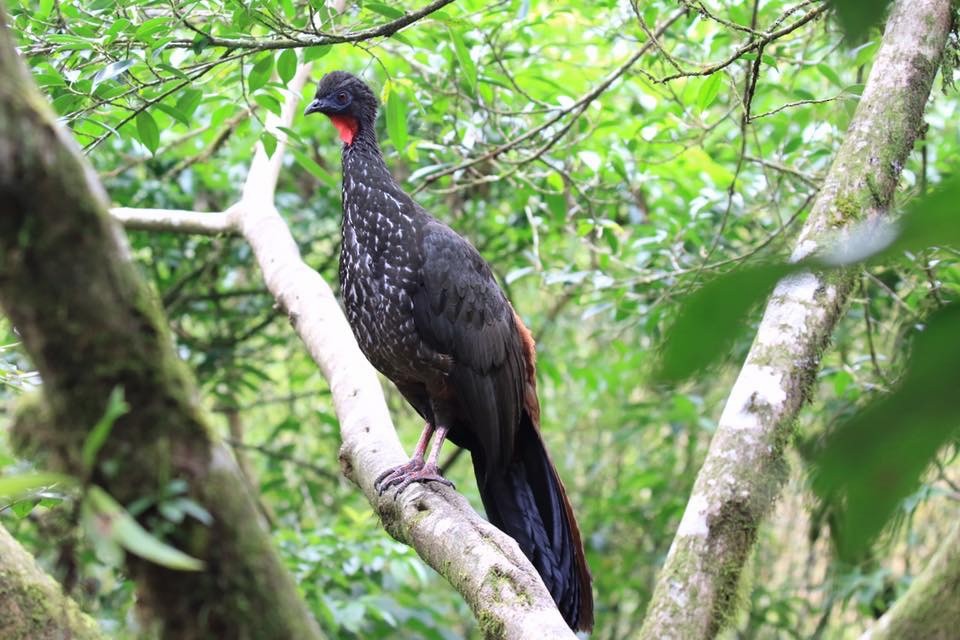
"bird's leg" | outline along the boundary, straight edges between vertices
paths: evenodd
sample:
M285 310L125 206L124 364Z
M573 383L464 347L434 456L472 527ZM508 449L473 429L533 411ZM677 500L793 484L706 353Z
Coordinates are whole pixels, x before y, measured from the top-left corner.
M374 484L374 488L381 495L385 489L394 484L396 479L402 478L407 474L420 470L424 465L424 458L427 446L434 432L434 425L430 422L426 422L413 454L409 462L389 469L379 475Z
M384 482L384 488L396 484L398 497L408 487L415 482L438 482L452 488L453 483L442 476L436 462L440 459L440 450L447 435L447 427L436 427L436 435L430 448L430 455L425 463L421 460L420 468L405 474L401 477L391 478L389 485Z

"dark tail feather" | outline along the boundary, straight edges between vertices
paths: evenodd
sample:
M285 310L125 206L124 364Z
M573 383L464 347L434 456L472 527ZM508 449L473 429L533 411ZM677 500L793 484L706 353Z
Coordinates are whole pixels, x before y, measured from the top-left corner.
M528 414L524 412L517 439L514 459L504 472L487 472L484 461L474 454L473 461L481 496L490 522L515 539L524 553L536 568L555 601L563 617L572 629L590 631L593 625L593 603L590 574L586 564L579 530L565 491L541 439Z

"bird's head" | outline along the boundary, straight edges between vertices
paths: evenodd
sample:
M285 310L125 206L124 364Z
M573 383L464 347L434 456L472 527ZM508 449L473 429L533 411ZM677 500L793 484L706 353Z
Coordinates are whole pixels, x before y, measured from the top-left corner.
M379 102L374 93L363 81L348 72L334 71L326 74L320 81L314 99L305 109L304 114L321 113L328 116L336 127L342 140L349 146L360 130L373 132Z

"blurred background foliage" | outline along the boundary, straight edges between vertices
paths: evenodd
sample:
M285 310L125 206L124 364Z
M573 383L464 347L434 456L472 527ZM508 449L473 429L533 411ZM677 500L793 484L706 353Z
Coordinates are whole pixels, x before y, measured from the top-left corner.
M262 120L278 108L299 57L314 61L314 77L337 68L359 73L379 91L384 107L379 131L388 165L426 208L471 239L491 263L537 340L545 436L573 500L585 537L597 598L597 639L624 639L636 632L737 367L750 343L749 326L733 344L725 363L676 388L653 388L646 377L665 327L686 292L751 257L786 255L855 108L880 37L876 28L851 45L825 4L810 0L574 2L464 0L446 5L392 36L302 47L384 25L427 4L336 0L7 0L12 26L33 76L96 168L115 204L220 211L236 200L257 139L274 148ZM334 638L478 638L475 621L459 597L409 550L386 536L360 494L339 476L337 423L325 382L263 287L248 246L237 238L135 232L128 235L135 259L162 299L182 357L194 368L206 405L259 493L261 509L310 607ZM956 250L931 249L862 269L860 289L824 358L810 405L797 422L791 481L761 536L742 595L750 604L727 635L738 638L853 638L903 592L960 510L960 471L955 444L942 450L920 489L905 501L868 558L852 565L831 559L830 511L813 499L799 451L812 446L832 425L896 384L909 341L928 313L957 298L960 276ZM101 623L119 636L140 634L132 609L133 585L71 525L71 503L55 493L0 507L0 522L45 563ZM335 285L340 213L339 140L326 121L296 118L277 199L307 261ZM904 170L898 205L930 189L956 171L960 142L958 101L949 64L927 109L928 128ZM10 326L4 323L0 362L0 393L9 399L38 384ZM403 440L411 447L421 424L392 390L388 398ZM460 490L480 509L469 465L461 456L448 471ZM0 438L0 470L8 474L28 467ZM172 522L177 518L175 486L162 501Z

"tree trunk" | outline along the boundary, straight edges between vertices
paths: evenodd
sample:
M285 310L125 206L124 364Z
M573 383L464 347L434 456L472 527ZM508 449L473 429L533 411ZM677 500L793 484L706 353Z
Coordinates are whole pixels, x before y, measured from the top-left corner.
M824 349L849 297L853 278L803 273L780 282L768 303L751 350L732 389L656 587L641 634L642 639L713 638L736 611L742 568L755 542L757 529L782 487L787 467L783 455L794 419L807 399ZM924 111L951 24L951 0L898 0L893 7L880 48L848 132L800 235L792 258L799 259L819 250L826 236L859 220L883 214L889 207L902 167L921 128Z
M0 622L0 640L60 640L67 638L74 640L103 640L107 637L102 634L95 621L81 611L77 603L65 595L59 585L38 566L34 559L4 528L0 526Z
M187 481L190 496L214 517L210 526L191 520L178 526L170 542L206 563L201 572L173 571L128 555L127 569L137 583L140 604L168 638L311 639L321 634L258 520L256 508L229 455L213 439L205 417L195 401L196 389L187 369L175 356L167 325L151 292L130 262L121 230L108 217L104 195L94 173L59 126L19 60L6 28L6 14L0 7L0 303L16 327L42 378L42 412L22 413L16 428L16 438L47 454L50 465L78 477L88 477L124 505L143 495L160 495L174 478ZM132 410L118 419L92 470L85 469L80 451L90 429L102 416L112 389L121 387ZM141 522L160 515L149 511Z
M920 575L916 577L906 593L862 636L860 640L894 640L912 638L928 640L949 640L957 638L960 633L960 522L943 541L940 548Z

